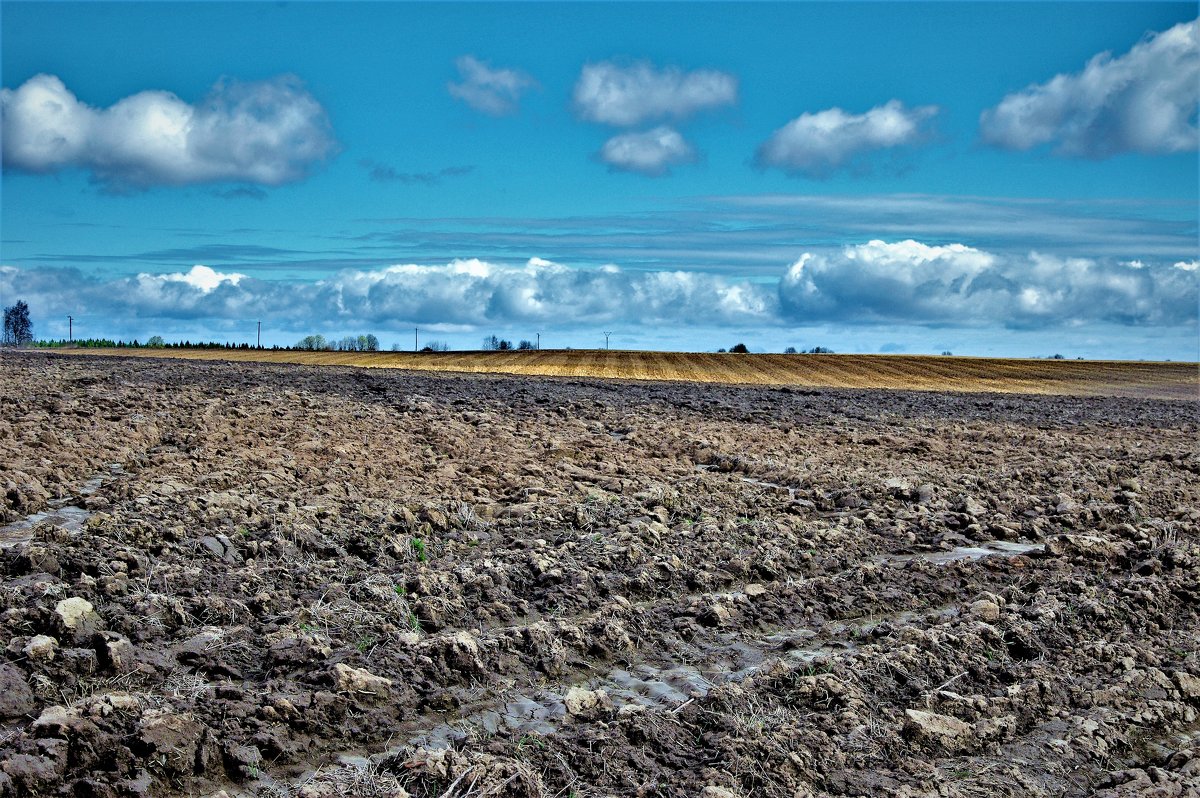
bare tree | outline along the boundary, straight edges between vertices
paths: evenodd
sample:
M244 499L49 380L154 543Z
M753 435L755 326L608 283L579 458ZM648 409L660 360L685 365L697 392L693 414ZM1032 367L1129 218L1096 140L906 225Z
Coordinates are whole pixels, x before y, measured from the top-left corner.
M3 343L7 345L22 345L31 343L33 339L33 330L27 303L19 299L13 306L5 308L4 313Z

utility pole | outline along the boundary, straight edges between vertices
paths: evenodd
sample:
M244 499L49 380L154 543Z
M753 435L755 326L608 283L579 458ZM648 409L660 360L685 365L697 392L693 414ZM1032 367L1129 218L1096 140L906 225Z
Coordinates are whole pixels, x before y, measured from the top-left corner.
M414 328L414 352L418 352L418 332L419 328Z
M69 342L73 344L73 316L68 315L69 325Z
M604 333L606 345L605 343L605 349L608 350L609 348L609 337L614 333L611 331L605 331Z
M262 349L261 342L261 321L257 321L257 349Z
M536 334L537 336L537 351L540 351L540 332Z

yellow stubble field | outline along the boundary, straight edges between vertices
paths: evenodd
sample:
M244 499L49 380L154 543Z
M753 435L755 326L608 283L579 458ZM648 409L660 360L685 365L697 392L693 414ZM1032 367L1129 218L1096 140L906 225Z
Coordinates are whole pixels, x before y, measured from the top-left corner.
M1015 359L912 355L832 355L732 354L588 350L417 353L254 350L144 349L64 349L55 351L77 355L162 358L401 369L406 370L644 380L662 380L819 388L872 388L1003 393L1117 396L1200 400L1200 364L1173 362Z

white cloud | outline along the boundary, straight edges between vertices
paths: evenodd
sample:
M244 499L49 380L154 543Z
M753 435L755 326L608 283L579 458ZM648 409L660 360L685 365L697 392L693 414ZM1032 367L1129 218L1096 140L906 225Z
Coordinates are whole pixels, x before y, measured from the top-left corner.
M1184 271L1197 271L1200 267L1200 261L1196 260L1190 261L1181 261L1173 264L1174 268Z
M471 55L463 55L455 61L461 81L447 83L447 89L452 96L465 102L476 110L496 117L516 112L522 94L538 84L529 75L520 70L504 68L493 68Z
M738 88L736 77L719 71L703 69L686 72L676 67L658 69L648 62L623 65L612 62L601 62L584 66L574 88L574 103L577 114L584 120L618 126L633 126L649 120L670 119L683 119L700 111L736 103Z
M960 244L933 246L910 240L891 243L877 240L827 253L804 253L787 271L779 285L782 312L795 319L910 323L1042 327L1101 322L1142 325L1196 323L1198 288L1196 281L1165 265L1132 270L1124 263L1034 254L1019 257L998 255Z
M660 126L647 131L621 134L613 137L606 141L598 154L599 158L615 170L634 172L651 176L659 176L667 174L672 166L693 161L697 154L679 132L667 126Z
M759 147L756 158L758 165L765 167L776 167L788 172L813 177L825 177L846 166L863 166L870 153L918 144L928 136L928 123L939 112L936 106L905 107L902 102L894 99L862 114L851 114L839 108L833 108L814 113L804 113L773 133L771 137Z
M0 89L3 163L7 167L36 172L50 172L73 167L90 170L100 181L117 188L220 182L241 182L276 185L299 180L336 149L326 112L295 77L285 76L258 83L219 82L201 102L191 106L170 92L145 91L125 98L102 110L82 103L57 77L41 73L14 90Z
M1076 330L1098 325L1138 331L1196 326L1200 294L1194 262L1146 261L1143 269L1132 269L1120 262L1034 253L1018 256L995 253L966 245L874 240L858 245L806 252L769 282L681 270L629 270L610 264L597 268L576 268L538 257L516 265L469 258L434 264L406 263L375 269L346 269L321 280L265 279L199 265L185 272L109 277L73 269L0 267L0 294L27 300L40 319L65 318L67 314L126 329L187 322L214 330L247 319L269 319L271 329L303 333L355 328L381 331L438 325L463 331L516 328L565 329L609 325L677 330L699 326L758 329L830 324L891 329L898 326L990 330Z
M217 288L224 282L236 286L246 275L238 273L220 273L207 266L197 264L188 273L174 273L158 275L143 273L138 275L137 280L141 285L152 285L156 283L181 283L206 294Z
M684 271L631 272L610 264L596 269L573 268L535 257L522 265L499 264L476 259L461 259L442 264L400 264L372 270L347 269L319 281L265 280L197 265L187 272L106 279L71 269L0 269L0 287L4 296L21 295L47 315L75 314L114 320L145 319L225 319L270 318L275 329L309 330L352 324L388 329L411 324L442 324L468 328L521 322L555 326L618 322L681 325L700 317L713 324L772 323L778 316L775 286L733 280L711 275Z
M1124 152L1159 154L1194 151L1200 146L1196 117L1200 96L1200 21L1194 20L1146 37L1117 59L1107 52L1092 57L1080 73L1058 75L1048 81L1005 96L997 106L981 113L980 126L983 141L997 147L1022 151L1053 142L1058 155L1104 158Z

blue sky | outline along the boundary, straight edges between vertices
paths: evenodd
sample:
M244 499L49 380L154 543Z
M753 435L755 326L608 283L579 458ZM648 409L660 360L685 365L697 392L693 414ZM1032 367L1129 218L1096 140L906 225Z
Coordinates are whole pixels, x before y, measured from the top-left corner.
M375 333L386 343L411 341L411 327L465 349L491 333L565 346L596 346L602 330L619 330L614 343L632 348L714 349L743 339L755 351L821 345L844 351L886 351L1198 359L1197 108L1200 67L1195 3L526 4L33 4L4 2L3 14L4 159L0 213L0 302L26 297L39 334L60 336L71 313L83 334L247 340L261 318L268 343L291 343L306 333Z

